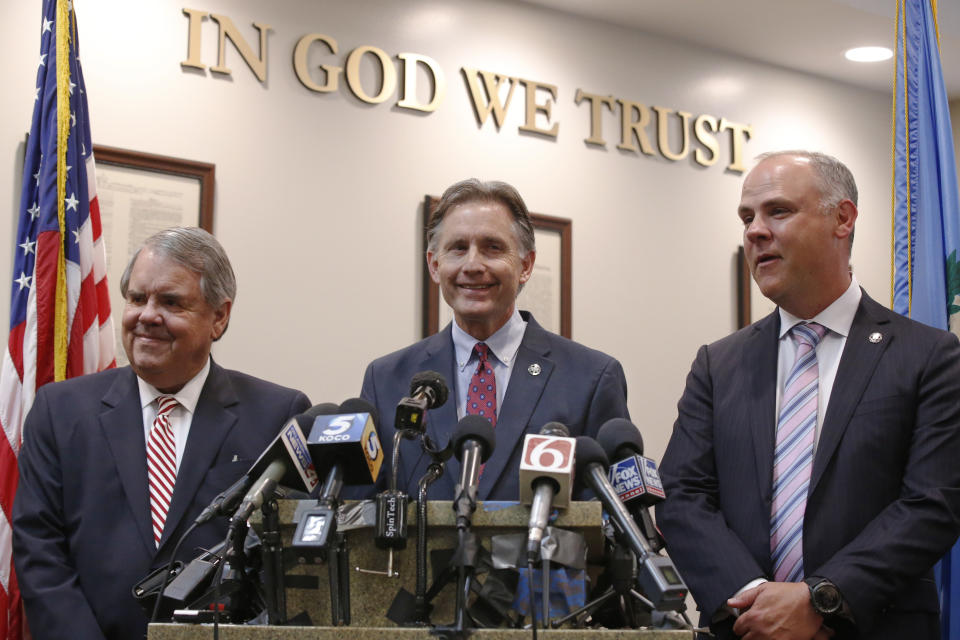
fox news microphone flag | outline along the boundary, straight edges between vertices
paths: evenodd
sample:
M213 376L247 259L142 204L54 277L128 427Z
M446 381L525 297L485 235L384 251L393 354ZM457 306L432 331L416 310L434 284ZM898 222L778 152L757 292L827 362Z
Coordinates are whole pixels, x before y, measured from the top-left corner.
M893 97L893 186L892 306L895 311L924 323L960 334L960 263L957 258L960 245L960 202L948 101L941 66L936 0L897 0L896 40L897 50ZM955 546L937 566L942 616L943 639L960 640L960 547Z
M0 424L4 434L0 444L0 639L20 640L26 636L20 596L13 569L11 546L11 509L17 484L17 456L22 438L22 425L40 385L115 366L114 338L106 276L105 256L95 184L92 145L83 78L79 60L76 16L69 0L45 0L39 28L41 42L31 128L26 148L12 284L10 332L0 372Z

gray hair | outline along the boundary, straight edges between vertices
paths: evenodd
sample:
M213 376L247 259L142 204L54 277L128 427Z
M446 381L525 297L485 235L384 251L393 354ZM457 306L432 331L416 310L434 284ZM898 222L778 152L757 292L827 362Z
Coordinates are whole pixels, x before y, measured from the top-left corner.
M843 199L850 199L856 207L858 203L858 190L852 172L840 161L834 157L822 153L803 150L787 150L765 153L756 157L758 161L784 156L798 157L807 159L817 178L821 194L821 208L835 208Z
M514 187L504 182L497 181L481 182L473 177L456 183L447 188L443 194L436 209L430 217L427 227L427 250L435 251L440 228L445 215L454 207L468 202L491 202L503 204L513 216L515 232L523 257L535 250L535 236L527 207L519 193Z
M219 308L224 302L236 300L236 278L228 258L223 248L213 235L198 227L176 227L163 230L149 237L131 258L121 276L120 287L122 295L126 299L132 268L143 248L148 248L178 263L184 267L200 275L200 288L205 301L213 308Z
M790 156L808 159L816 177L821 194L820 207L825 212L836 207L845 199L851 200L856 207L858 203L858 190L852 173L847 166L834 157L823 153L803 150L786 150L765 153L757 156L758 162L771 158ZM849 243L852 250L853 241L853 231L850 232Z

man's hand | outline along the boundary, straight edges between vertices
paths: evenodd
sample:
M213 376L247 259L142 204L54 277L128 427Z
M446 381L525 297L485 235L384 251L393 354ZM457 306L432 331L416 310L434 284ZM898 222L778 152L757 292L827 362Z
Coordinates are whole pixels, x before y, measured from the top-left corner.
M786 583L766 582L758 586L728 600L727 605L743 611L733 626L734 632L745 640L822 640L828 637L825 630L821 629L823 620L812 608L808 586L804 583Z

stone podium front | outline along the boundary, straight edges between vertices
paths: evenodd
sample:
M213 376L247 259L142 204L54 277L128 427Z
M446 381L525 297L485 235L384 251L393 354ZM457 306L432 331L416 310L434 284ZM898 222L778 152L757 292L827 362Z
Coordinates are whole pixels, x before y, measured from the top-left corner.
M306 611L314 627L221 625L219 635L226 640L298 638L302 640L353 637L374 640L400 640L438 637L430 628L398 627L385 616L400 588L414 594L416 586L416 503L412 501L408 510L409 539L405 549L394 552L393 569L398 575L394 577L366 571L386 572L389 552L374 545L374 530L369 526L346 531L346 545L349 552L349 574L350 626L331 626L331 606L327 564L307 561L287 571L287 613L289 618ZM471 528L478 535L481 545L489 549L490 536L526 532L530 508L514 503L479 503ZM600 502L575 502L560 513L553 526L578 533L585 538L590 563L599 563L602 558L604 541L602 529L601 506ZM432 501L427 504L428 550L456 548L457 541L454 510L450 501ZM149 629L148 640L181 640L212 637L212 625L172 624L152 624ZM455 588L451 583L434 600L431 621L434 625L450 625L454 619ZM639 632L632 629L601 631L604 637L661 640L690 636L690 632L660 631ZM284 547L289 547L296 526L295 517L299 501L283 500L278 503ZM530 637L530 630L485 629L472 632L479 638L493 639ZM598 630L561 629L544 632L549 636L576 638ZM432 584L433 576L428 567L427 584ZM260 525L254 518L254 529Z

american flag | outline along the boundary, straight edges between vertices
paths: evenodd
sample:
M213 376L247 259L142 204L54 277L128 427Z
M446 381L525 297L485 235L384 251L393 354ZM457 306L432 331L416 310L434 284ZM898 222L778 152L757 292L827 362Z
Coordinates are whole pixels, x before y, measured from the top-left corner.
M76 19L70 0L45 0L40 28L41 43L34 109L26 151L12 285L10 333L0 372L0 423L5 437L0 442L0 639L17 640L27 636L11 552L11 509L17 484L17 457L22 439L22 424L40 385L115 366L113 325L111 319L104 250L96 192L91 138L82 72L79 64Z

